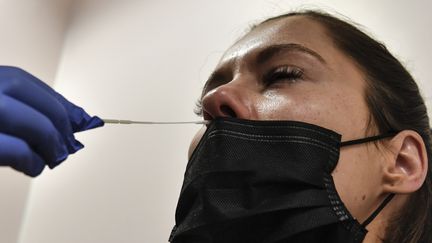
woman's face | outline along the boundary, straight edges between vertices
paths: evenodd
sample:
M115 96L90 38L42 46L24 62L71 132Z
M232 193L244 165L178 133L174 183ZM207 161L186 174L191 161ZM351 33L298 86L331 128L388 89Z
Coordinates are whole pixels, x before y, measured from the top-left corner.
M257 27L227 50L206 85L202 102L203 114L205 119L223 116L231 116L239 118L255 120L294 120L315 124L335 131L342 135L342 141L365 137L369 116L369 112L364 98L366 82L361 71L353 61L336 48L323 27L318 23L306 17L296 16L268 22ZM373 144L361 144L342 148L338 164L333 173L336 188L349 211L361 222L367 218L382 200L382 195L379 152ZM190 149L192 151L202 136L205 126L193 139Z

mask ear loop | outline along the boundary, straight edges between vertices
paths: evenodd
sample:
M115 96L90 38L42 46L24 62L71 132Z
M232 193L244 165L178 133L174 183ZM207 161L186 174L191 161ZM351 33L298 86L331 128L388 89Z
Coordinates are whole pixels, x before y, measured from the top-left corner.
M351 140L342 142L340 144L341 147L346 146L359 144L378 140L386 138L395 136L398 132L399 131L393 131L387 133L375 136L368 137L360 139ZM392 199L395 195L394 193L389 194L384 200L378 207L361 225L365 227L370 224L383 209Z
M395 136L398 132L396 131L392 131L394 132L389 132L384 134L358 139L341 142L340 145L341 147L346 146L359 144L369 142L386 138Z
M361 224L364 228L365 227L371 223L376 217L384 208L393 198L395 195L396 194L392 193L391 194L387 196L384 200L374 212Z

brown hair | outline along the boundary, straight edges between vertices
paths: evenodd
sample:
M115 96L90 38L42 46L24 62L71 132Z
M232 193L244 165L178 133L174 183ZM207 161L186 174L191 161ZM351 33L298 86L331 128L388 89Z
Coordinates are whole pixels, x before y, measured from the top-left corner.
M402 210L391 221L386 231L384 242L412 243L423 242L432 242L432 168L431 133L426 107L417 85L413 78L400 62L388 51L385 45L375 40L353 25L327 13L307 10L298 12L293 12L268 19L261 23L292 16L304 16L316 21L323 25L336 46L343 52L354 60L363 71L367 84L365 99L370 111L369 128L376 127L377 132L384 133L390 131L414 130L423 138L427 151L429 167L425 182L420 189L412 194Z

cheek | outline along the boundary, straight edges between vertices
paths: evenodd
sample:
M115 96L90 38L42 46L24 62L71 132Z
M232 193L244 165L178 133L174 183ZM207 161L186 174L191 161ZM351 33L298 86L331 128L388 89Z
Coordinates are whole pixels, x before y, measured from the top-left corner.
M359 145L357 146L342 148L338 163L332 174L335 184L337 192L350 213L361 222L365 220L369 215L374 207L375 200L380 193L380 180L379 167L374 159L369 155L370 151L363 145Z
M256 107L256 114L259 116L255 119L262 120L277 120L286 118L290 111L289 107L292 107L293 100L289 96L283 95L275 91L269 91L264 93L262 97L255 103Z
M188 152L188 158L190 158L193 152L196 148L198 144L205 132L207 128L205 125L201 128L201 129L197 131L197 132L193 138L190 144Z
M368 110L363 98L359 92L355 92L342 86L336 88L330 85L325 84L317 84L310 82L292 88L278 89L267 91L255 101L256 112L257 116L255 119L268 120L295 120L315 124L329 129L343 135L343 140L353 139L364 136L364 131L366 127L368 115Z
M274 90L272 91L268 91L263 94L256 103L257 117L256 119L263 120L295 120L315 124L326 127L330 126L328 121L331 116L331 107L336 106L331 101L321 95L311 92L304 91L300 92L295 92L280 90Z

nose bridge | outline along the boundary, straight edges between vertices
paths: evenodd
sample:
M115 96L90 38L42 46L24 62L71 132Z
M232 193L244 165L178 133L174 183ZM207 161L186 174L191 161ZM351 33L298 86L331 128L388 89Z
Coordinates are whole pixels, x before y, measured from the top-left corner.
M253 105L254 104L253 99L254 97L253 92L254 82L251 76L245 74L237 73L232 80L208 92L203 98L202 102L204 115L206 119L211 119L217 117L234 117L244 119L252 119L254 114Z

